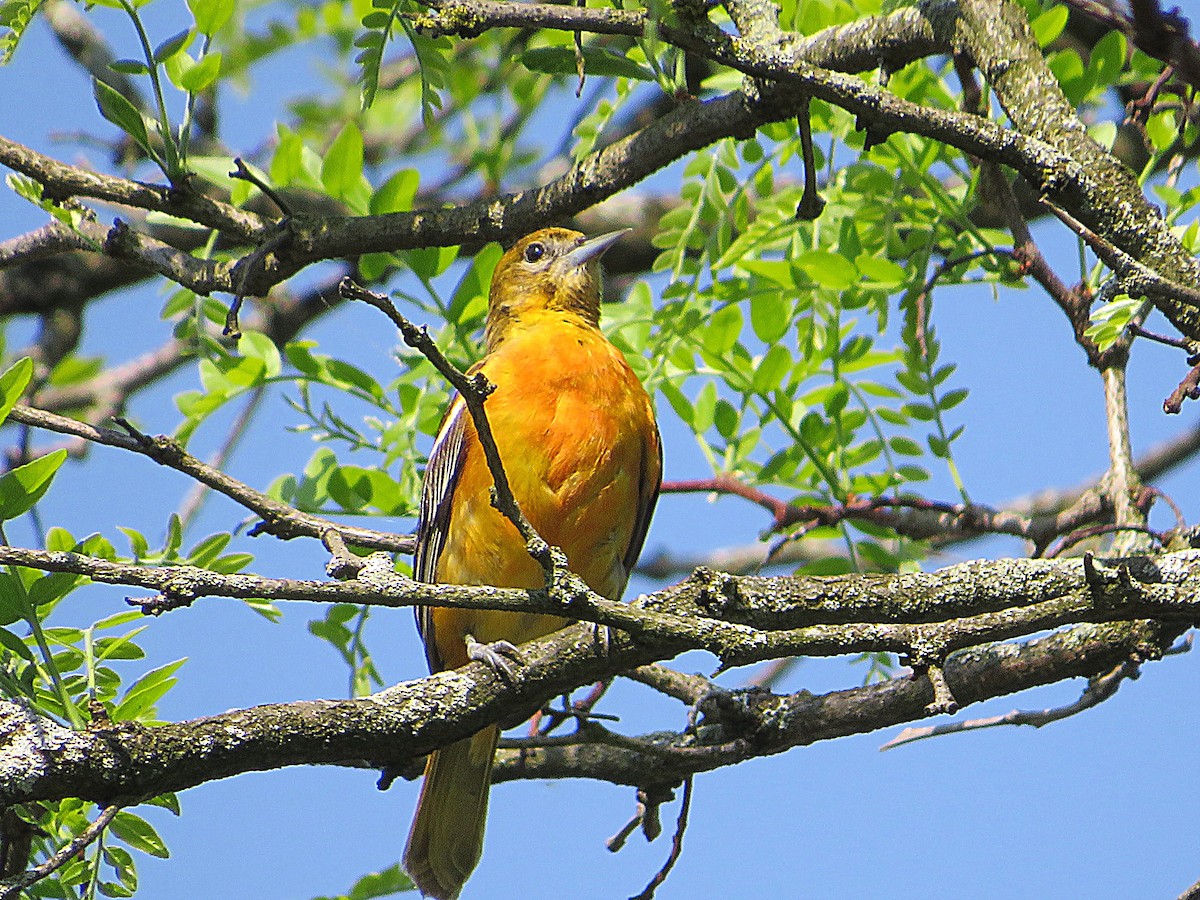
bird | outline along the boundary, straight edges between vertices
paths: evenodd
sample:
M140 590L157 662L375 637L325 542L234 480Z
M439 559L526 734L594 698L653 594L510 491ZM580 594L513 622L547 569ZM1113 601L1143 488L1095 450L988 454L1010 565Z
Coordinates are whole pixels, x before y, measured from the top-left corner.
M619 600L644 543L662 480L662 446L651 399L620 351L600 331L601 283L599 259L625 230L588 238L578 231L555 227L538 230L518 240L497 262L489 290L484 356L467 373L482 373L495 388L483 406L515 500L540 537L565 552L569 569L602 597ZM516 529L491 503L492 478L472 419L460 395L450 403L428 458L420 499L413 570L420 582L527 588L543 587L546 578ZM424 895L442 900L456 899L482 853L492 767L500 731L496 724L431 754L403 858L404 868ZM503 670L515 645L550 634L569 620L545 614L420 607L416 615L431 672L453 669L479 659Z

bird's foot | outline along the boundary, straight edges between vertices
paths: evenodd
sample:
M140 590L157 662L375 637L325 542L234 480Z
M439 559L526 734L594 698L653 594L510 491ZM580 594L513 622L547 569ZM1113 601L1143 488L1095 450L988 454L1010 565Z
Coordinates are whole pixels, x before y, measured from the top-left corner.
M512 681L515 675L514 663L519 663L523 661L523 656L517 647L506 639L487 644L478 641L469 633L465 638L468 658L473 661L483 662L507 680Z

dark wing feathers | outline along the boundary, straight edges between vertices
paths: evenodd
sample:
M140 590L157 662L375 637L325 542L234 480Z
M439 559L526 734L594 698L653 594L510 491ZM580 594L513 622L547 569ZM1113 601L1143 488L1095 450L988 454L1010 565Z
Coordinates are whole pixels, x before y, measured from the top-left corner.
M656 426L654 438L655 448L653 455L647 452L643 456L638 510L634 528L623 561L627 579L631 575L641 553L660 491L662 476L662 447L661 436Z
M445 417L428 460L423 483L418 519L413 567L414 579L424 583L435 583L437 564L444 546L450 522L454 492L465 456L465 433L469 415L461 398L456 395ZM438 671L441 667L433 634L432 607L420 606L415 609L418 628L424 642L431 671Z

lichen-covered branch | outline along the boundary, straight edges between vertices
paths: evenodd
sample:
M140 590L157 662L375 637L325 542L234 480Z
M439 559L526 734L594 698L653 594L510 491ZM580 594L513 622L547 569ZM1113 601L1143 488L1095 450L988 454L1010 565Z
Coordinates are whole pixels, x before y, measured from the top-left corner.
M522 648L524 661L506 681L481 662L400 685L359 700L318 700L263 706L152 728L125 722L74 733L16 703L0 702L0 804L70 797L122 804L242 773L303 764L399 764L471 733L491 721L517 722L552 696L672 654L672 648L619 638L603 649L588 629L576 625ZM496 779L590 777L621 784L654 785L797 746L923 718L934 692L928 679L919 675L814 697L806 692L782 696L759 690L731 695L697 730L605 740L551 741L549 745L502 752ZM945 679L962 705L1064 679L1107 671L1128 657L1156 658L1181 629L1150 622L1080 625L1021 646L1004 645L961 651L945 662Z

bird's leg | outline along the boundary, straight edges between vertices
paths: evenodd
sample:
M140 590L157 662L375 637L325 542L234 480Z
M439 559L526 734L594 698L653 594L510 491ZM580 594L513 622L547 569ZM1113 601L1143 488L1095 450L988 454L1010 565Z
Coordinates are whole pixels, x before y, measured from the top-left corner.
M478 642L471 633L464 636L468 658L473 661L483 662L507 680L512 681L515 675L514 662L520 663L523 659L518 647L506 640L501 640L488 644Z

